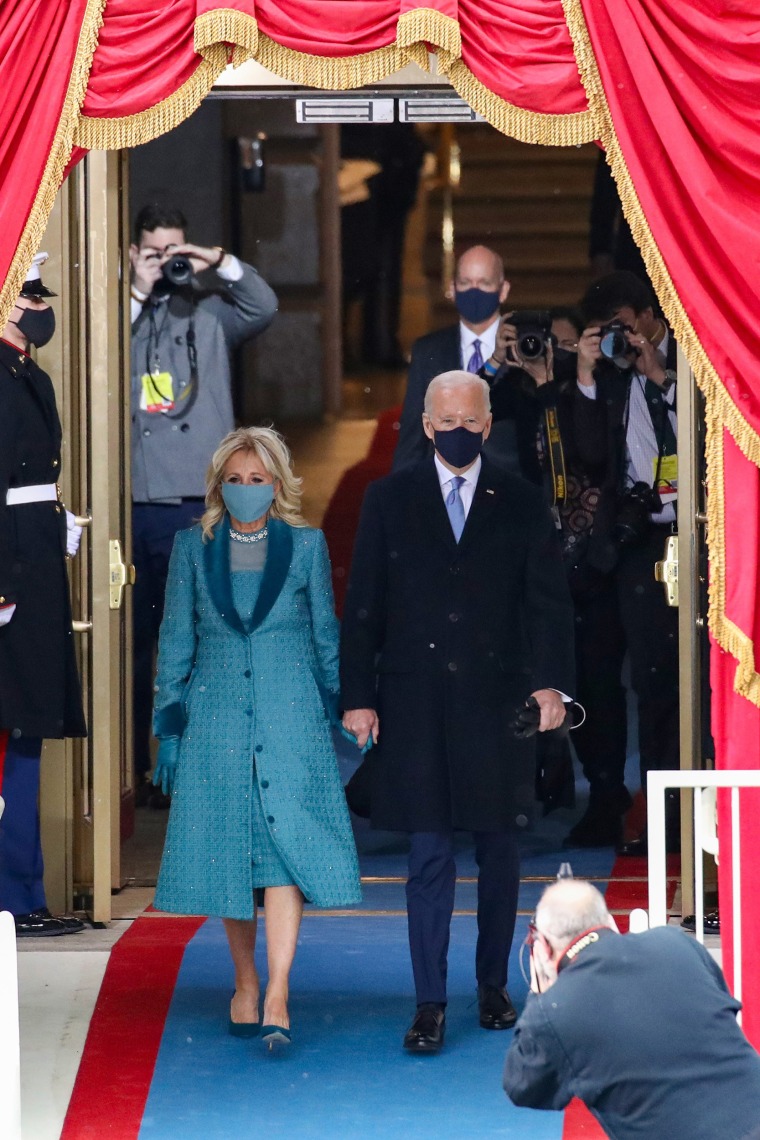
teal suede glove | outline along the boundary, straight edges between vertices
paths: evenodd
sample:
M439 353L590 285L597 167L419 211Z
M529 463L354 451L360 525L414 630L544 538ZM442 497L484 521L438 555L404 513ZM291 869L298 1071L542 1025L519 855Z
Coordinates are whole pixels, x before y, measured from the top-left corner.
M156 764L152 779L153 785L160 786L164 795L170 795L173 787L179 754L181 737L175 736L169 736L160 739Z

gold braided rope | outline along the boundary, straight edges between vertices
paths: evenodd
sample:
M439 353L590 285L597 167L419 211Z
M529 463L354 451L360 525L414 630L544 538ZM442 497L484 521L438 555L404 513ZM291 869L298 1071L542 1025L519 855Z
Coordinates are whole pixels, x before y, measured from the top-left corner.
M478 80L462 60L458 59L447 65L442 61L441 67L456 91L470 106L500 132L522 142L552 146L570 146L595 141L598 137L598 128L594 117L590 110L566 114L549 114L529 111L516 106L493 93Z
M760 468L760 439L731 398L694 329L653 236L632 181L612 120L580 0L563 0L563 6L590 109L599 125L598 137L606 149L607 158L617 185L624 213L664 312L706 398L706 440L708 521L707 538L710 563L709 625L716 642L738 661L734 685L736 691L760 708L760 677L755 667L755 653L752 638L741 630L727 617L725 607L725 544L723 430L727 430L748 460Z
M107 150L128 148L148 142L177 127L197 109L227 65L227 48L221 43L204 48L204 57L189 78L173 93L152 107L129 116L106 118L81 115L74 135L75 144L89 150Z
M93 57L102 23L106 0L88 0L84 12L68 85L55 134L36 195L0 293L0 329L4 328L18 296L33 258L42 240L52 208L74 145L74 133L81 106L85 97Z

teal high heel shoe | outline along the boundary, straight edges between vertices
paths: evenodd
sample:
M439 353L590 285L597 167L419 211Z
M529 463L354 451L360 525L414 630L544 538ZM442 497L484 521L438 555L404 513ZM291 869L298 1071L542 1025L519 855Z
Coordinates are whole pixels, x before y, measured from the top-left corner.
M250 1039L258 1036L261 1028L260 1021L251 1023L245 1022L237 1022L233 1021L231 1015L228 1024L228 1033L233 1037Z
M261 1027L261 1041L266 1044L270 1052L283 1047L290 1045L292 1040L290 1030L280 1026L274 1025L265 1025Z

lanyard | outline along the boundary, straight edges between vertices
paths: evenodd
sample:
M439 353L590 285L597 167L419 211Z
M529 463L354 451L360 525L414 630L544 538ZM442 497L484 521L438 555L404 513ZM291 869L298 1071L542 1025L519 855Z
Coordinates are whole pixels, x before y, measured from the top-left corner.
M198 369L196 339L194 318L195 314L195 300L193 295L190 300L190 311L185 339L187 348L189 369L189 382L174 399L175 404L179 410L171 418L180 419L187 415L195 403L198 393ZM160 326L156 321L156 305L151 301L148 315L149 321L149 331L146 355L146 370L153 380L154 386L159 395L168 400L172 400L172 393L162 393L156 382L156 377L161 373L159 347L160 338L168 319L170 299L164 303L164 311Z

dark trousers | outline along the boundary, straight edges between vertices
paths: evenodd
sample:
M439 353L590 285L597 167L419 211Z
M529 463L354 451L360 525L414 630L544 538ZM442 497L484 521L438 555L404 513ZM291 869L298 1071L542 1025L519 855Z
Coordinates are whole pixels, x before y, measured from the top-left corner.
M134 768L138 782L145 777L151 768L150 747L153 699L154 657L163 610L169 559L177 531L191 526L203 513L204 507L202 499L185 499L179 505L137 503L133 504L132 520L133 536L133 561L137 575L133 591L133 688Z
M663 558L665 543L670 530L666 525L654 525L642 544L622 549L617 574L617 582L621 616L630 657L632 686L638 701L639 746L642 787L646 792L646 774L651 770L679 768L679 695L678 610L667 606L663 586L654 579L653 564Z
M626 697L621 675L626 644L615 581L612 576L599 593L585 600L575 600L575 634L576 698L586 711L586 721L570 735L585 776L589 780L591 801L599 801L622 790L626 760L627 726Z
M5 807L0 823L0 910L6 910L15 915L24 915L45 907L46 903L43 881L43 859L41 846L38 801L42 739L34 737L15 737L8 735L6 744L1 789ZM0 733L0 751L6 738L6 733Z
M454 901L456 875L453 832L420 832L410 834L409 870L406 891L410 948L417 1003L431 1002L446 1004L447 958ZM514 932L519 884L519 853L516 835L511 831L474 833L476 861L479 869L477 918L476 977L478 983L502 987L506 986L508 961Z

